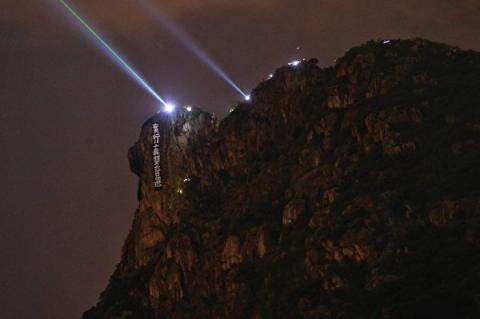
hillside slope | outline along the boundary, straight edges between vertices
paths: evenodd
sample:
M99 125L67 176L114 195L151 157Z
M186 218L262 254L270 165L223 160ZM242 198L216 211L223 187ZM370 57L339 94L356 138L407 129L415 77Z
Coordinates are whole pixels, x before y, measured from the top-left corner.
M157 114L144 124L139 140L129 151L131 169L139 178L139 203L130 232L124 246L122 259L96 306L84 314L85 319L108 318L478 318L480 313L480 55L422 39L386 43L373 41L352 49L331 68L319 68L314 60L278 69L272 78L263 82L253 91L251 102L238 105L230 115L221 121L198 109L180 110L174 115ZM162 191L154 189L156 150L163 187ZM158 142L153 136L156 123L158 127Z

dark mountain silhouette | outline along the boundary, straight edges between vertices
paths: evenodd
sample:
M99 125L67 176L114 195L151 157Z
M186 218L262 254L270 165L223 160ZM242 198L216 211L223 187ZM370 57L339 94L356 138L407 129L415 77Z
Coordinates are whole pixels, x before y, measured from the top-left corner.
M123 249L123 256L98 304L83 315L85 319L110 318L480 318L480 54L420 39L411 40L373 41L352 49L331 68L318 68L316 60L303 61L300 65L282 67L253 91L251 102L240 104L222 122L200 109L180 110L175 115L157 114L143 125L139 141L129 151L131 169L139 178L139 205Z

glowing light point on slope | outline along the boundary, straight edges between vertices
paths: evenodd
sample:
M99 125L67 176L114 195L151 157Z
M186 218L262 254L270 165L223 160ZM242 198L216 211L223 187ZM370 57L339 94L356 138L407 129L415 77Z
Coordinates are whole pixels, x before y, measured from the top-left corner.
M384 39L383 44L388 44L392 41L390 40L385 40Z
M187 106L184 108L188 111L186 112L191 112L192 111L192 107L191 106Z
M290 66L296 67L301 64L301 61L297 60L295 60L287 64Z
M272 79L274 76L274 74L269 74L268 78L266 79Z
M245 99L246 101L250 101L251 99L251 95L245 95Z
M171 103L166 103L164 106L163 112L171 114L175 109L175 105L174 105Z

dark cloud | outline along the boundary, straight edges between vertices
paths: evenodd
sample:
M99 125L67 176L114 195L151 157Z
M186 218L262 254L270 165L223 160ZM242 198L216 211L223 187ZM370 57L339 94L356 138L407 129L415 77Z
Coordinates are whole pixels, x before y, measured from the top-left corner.
M157 103L109 59L80 29L54 0L27 1L3 0L0 15L0 58L2 62L0 77L0 144L2 151L0 170L0 226L0 252L2 256L0 267L0 302L3 318L46 318L51 319L78 318L81 312L93 304L119 259L121 245L129 228L136 202L135 198L136 180L128 171L126 151L135 140L142 122L159 108ZM424 37L466 48L480 49L480 3L476 0L403 0L248 0L238 1L216 0L182 0L168 1L152 0L164 12L190 33L244 89L250 89L275 68L296 57L318 57L325 66L352 46L373 38ZM157 24L138 4L138 0L70 0L72 4L165 96L179 103L195 104L221 115L240 97Z

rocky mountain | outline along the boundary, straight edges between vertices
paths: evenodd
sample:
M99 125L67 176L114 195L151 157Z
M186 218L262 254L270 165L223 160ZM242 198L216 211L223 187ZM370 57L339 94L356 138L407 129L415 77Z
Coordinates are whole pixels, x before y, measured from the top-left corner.
M252 101L238 105L221 121L198 108L178 110L174 115L156 114L143 125L139 140L129 151L130 168L139 178L138 196L139 202L131 230L124 244L122 258L98 304L84 314L83 319L117 318L480 318L480 54L420 39L410 40L372 41L350 50L331 67L320 69L314 59L279 68L271 78L262 82L252 93Z

